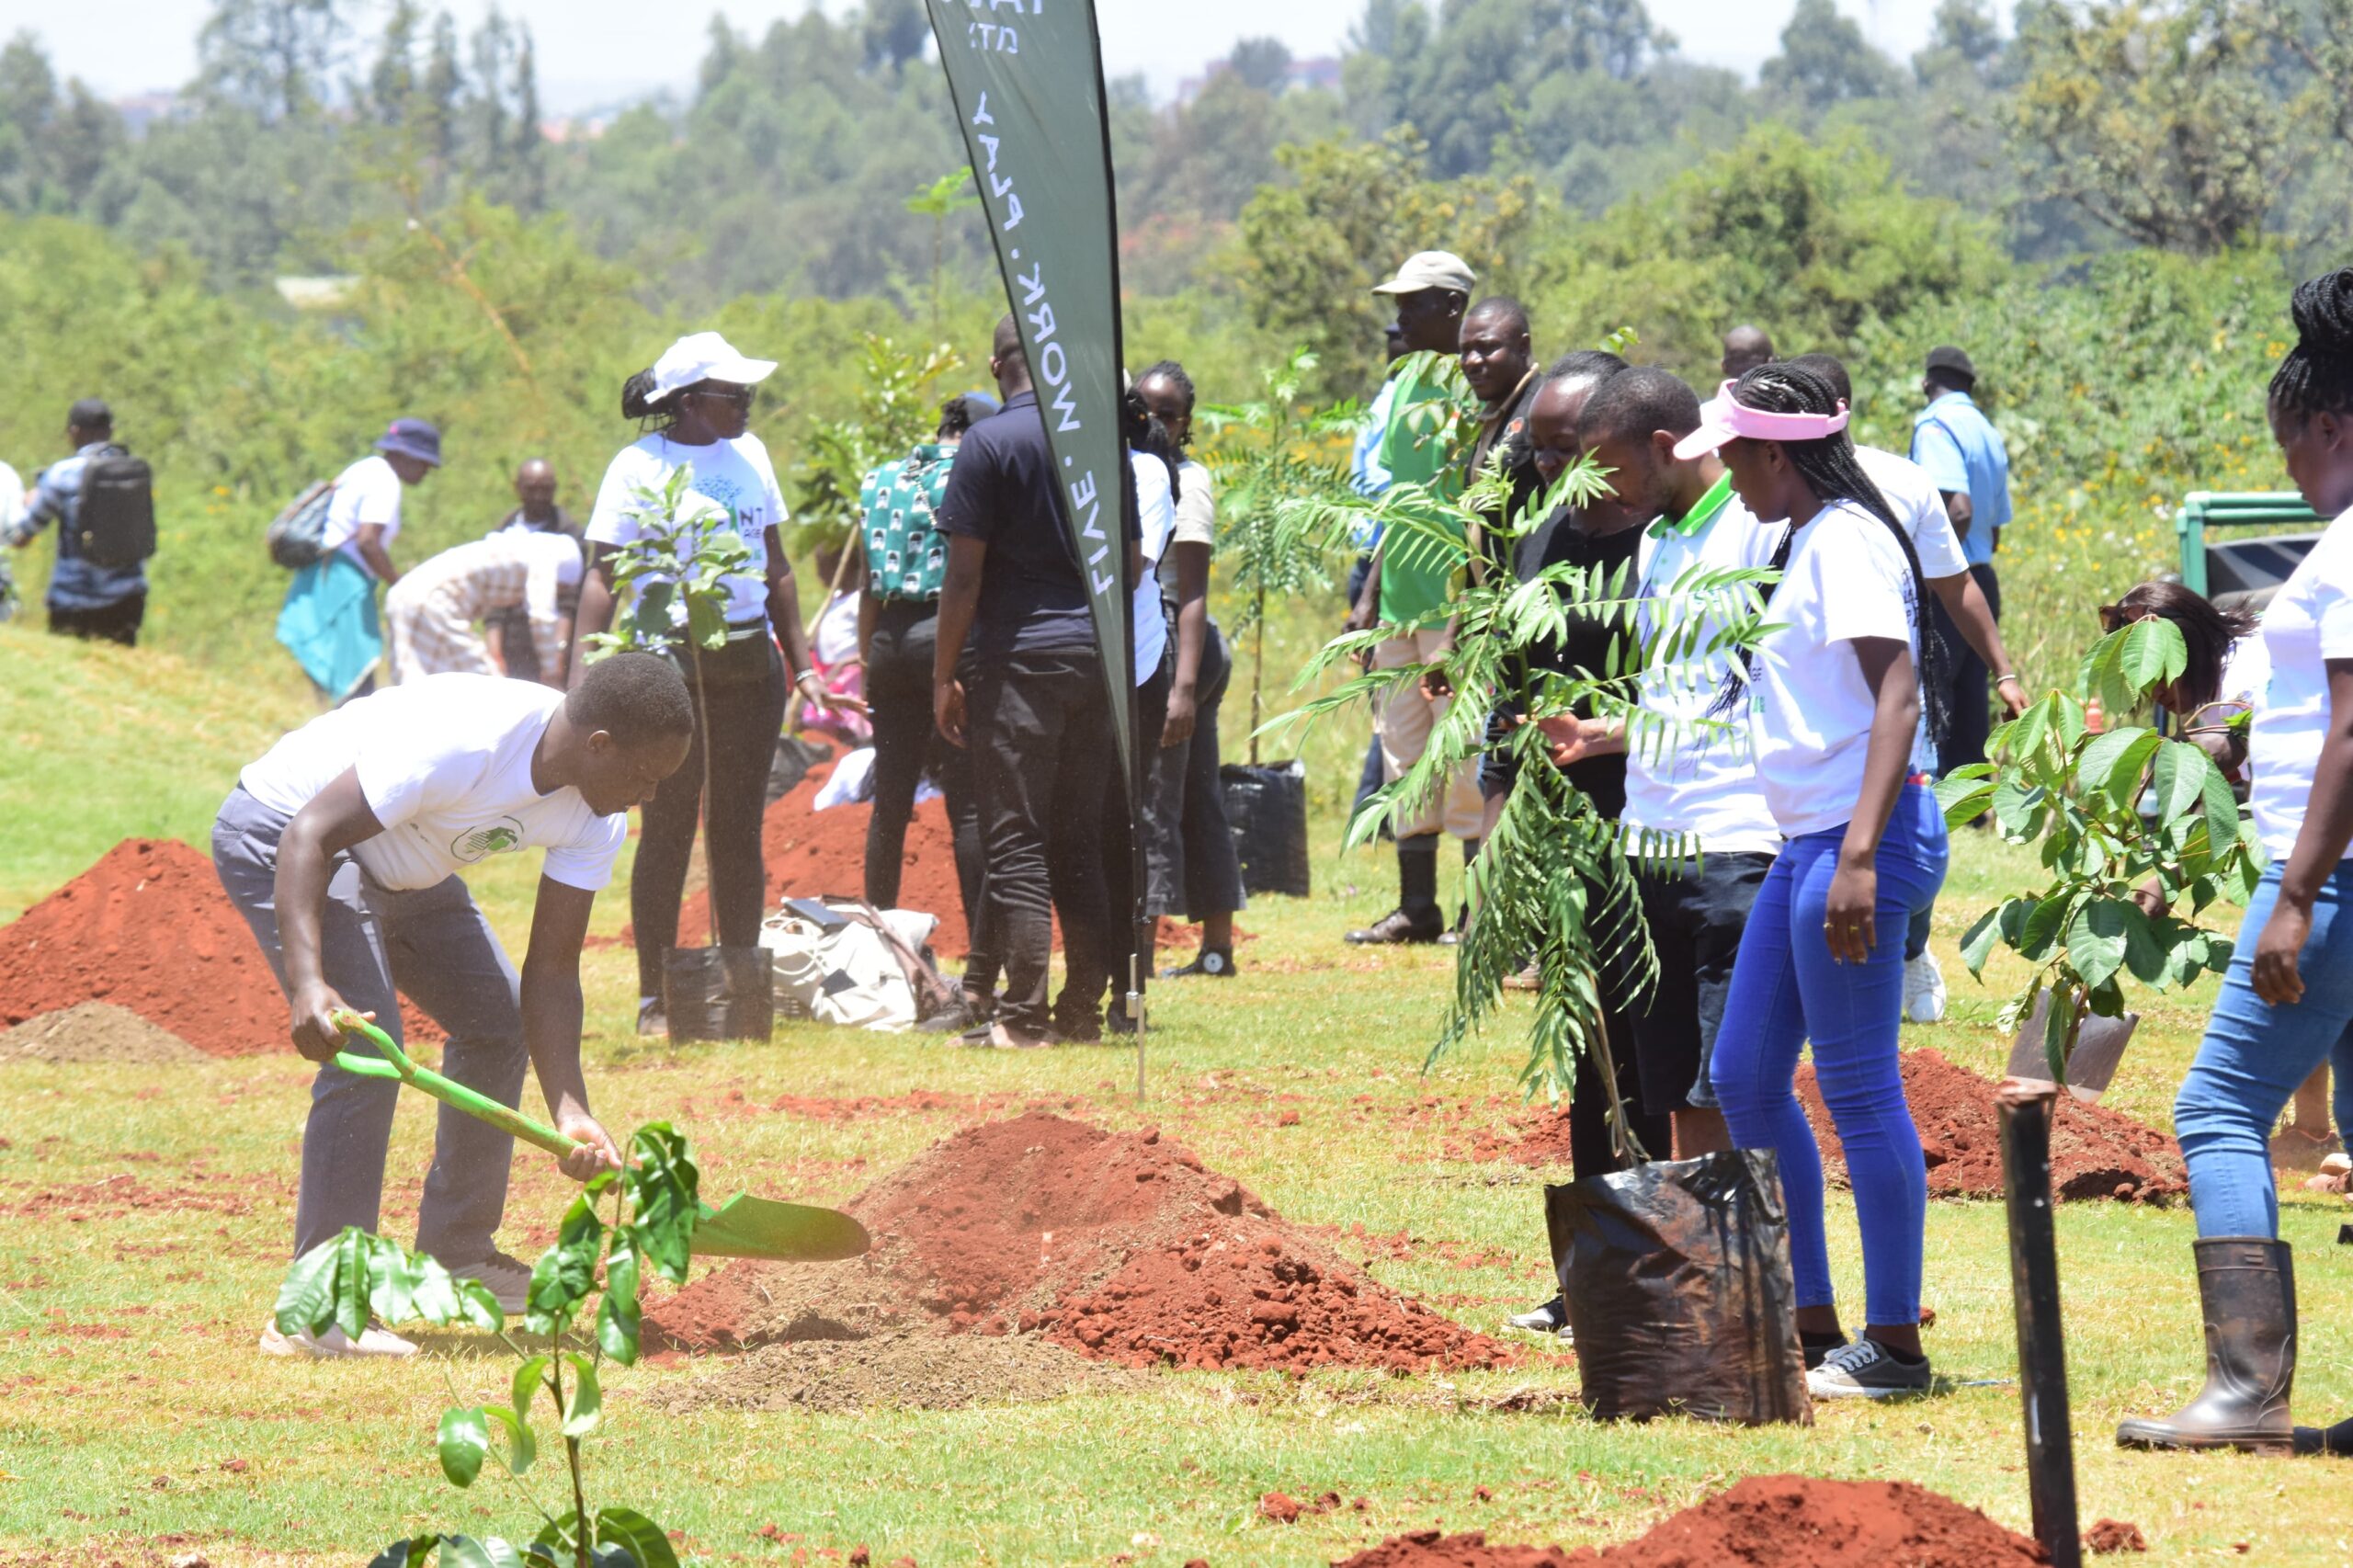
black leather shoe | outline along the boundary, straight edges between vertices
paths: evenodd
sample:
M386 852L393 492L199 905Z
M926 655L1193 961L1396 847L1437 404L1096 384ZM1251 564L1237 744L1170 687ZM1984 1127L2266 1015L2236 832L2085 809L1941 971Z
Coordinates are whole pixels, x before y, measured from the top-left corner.
M1418 921L1401 908L1383 917L1369 927L1347 932L1344 940L1352 945L1427 945L1438 942L1446 933L1441 917L1433 916Z
M1197 977L1232 978L1236 971L1232 953L1226 950L1205 949L1191 962L1183 966L1164 969L1159 977L1165 980Z

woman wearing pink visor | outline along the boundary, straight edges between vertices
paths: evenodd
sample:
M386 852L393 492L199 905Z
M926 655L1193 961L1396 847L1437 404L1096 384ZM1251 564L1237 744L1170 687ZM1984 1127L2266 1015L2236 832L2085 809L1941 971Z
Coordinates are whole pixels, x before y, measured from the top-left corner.
M1946 874L1948 848L1942 815L1913 756L1923 692L1939 688L1920 674L1921 565L1891 507L1856 460L1844 404L1821 377L1787 363L1768 363L1727 384L1677 457L1719 450L1741 501L1764 526L1789 525L1772 562L1783 574L1768 594L1768 633L1727 684L1722 705L1746 709L1761 789L1787 842L1761 888L1744 934L1710 1071L1736 1146L1775 1150L1787 1199L1801 1330L1815 1397L1876 1397L1927 1391L1932 1382L1918 1332L1927 1191L1925 1161L1897 1069L1904 932L1911 915L1932 901ZM1851 1344L1841 1332L1827 1265L1820 1151L1792 1088L1796 1062L1810 1039L1820 1087L1845 1148L1862 1235L1867 1327Z

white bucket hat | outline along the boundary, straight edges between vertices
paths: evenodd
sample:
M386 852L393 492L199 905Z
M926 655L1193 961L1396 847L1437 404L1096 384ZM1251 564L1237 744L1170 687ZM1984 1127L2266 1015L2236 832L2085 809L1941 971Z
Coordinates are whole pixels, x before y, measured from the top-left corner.
M745 357L714 330L682 335L661 356L653 368L654 387L644 397L648 404L659 403L679 390L708 380L745 385L757 384L777 369L777 362Z

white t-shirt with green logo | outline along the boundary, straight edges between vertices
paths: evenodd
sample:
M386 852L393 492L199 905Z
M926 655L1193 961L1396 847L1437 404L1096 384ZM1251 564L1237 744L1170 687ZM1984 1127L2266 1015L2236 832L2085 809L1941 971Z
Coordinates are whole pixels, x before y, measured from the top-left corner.
M424 889L494 855L543 847L545 876L591 892L606 885L626 835L626 813L601 816L570 786L542 796L531 783L531 759L563 694L541 685L469 674L441 674L384 690L326 713L288 735L240 775L243 787L265 806L290 817L347 769L356 769L364 799L385 830L351 851L372 881L393 890Z

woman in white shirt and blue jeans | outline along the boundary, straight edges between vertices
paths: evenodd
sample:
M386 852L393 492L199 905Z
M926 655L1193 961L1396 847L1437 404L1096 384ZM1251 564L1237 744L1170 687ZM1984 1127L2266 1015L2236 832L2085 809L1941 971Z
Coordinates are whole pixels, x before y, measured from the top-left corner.
M1787 1199L1800 1327L1815 1397L1875 1396L1927 1390L1932 1381L1917 1334L1927 1199L1926 1164L1897 1069L1905 931L1912 915L1931 903L1947 870L1943 816L1913 756L1923 692L1938 687L1920 674L1920 561L1885 499L1860 467L1846 432L1847 411L1826 381L1802 367L1774 362L1725 385L1699 428L1675 448L1678 459L1719 449L1741 500L1762 525L1789 525L1773 561L1782 574L1766 606L1768 631L1725 692L1748 707L1759 783L1786 842L1757 894L1742 941L1710 1071L1736 1147L1774 1149ZM1862 1233L1867 1327L1850 1345L1840 1331L1827 1263L1820 1150L1792 1087L1798 1056L1810 1040L1821 1092L1843 1142Z
M2205 1038L2175 1103L2175 1128L2185 1155L2199 1236L2194 1245L2205 1333L2207 1382L2199 1396L2171 1417L2121 1422L2117 1440L2132 1447L2353 1452L2353 1419L2325 1431L2293 1426L2289 1403L2296 1356L2297 1317L2290 1246L2278 1238L2278 1202L2268 1138L2291 1095L2353 1025L2353 267L2300 285L2290 306L2300 340L2280 363L2269 389L2268 418L2290 475L2310 506L2335 519L2271 602L2258 631L2271 673L2255 708L2249 759L2255 826L2271 860L2250 903Z

